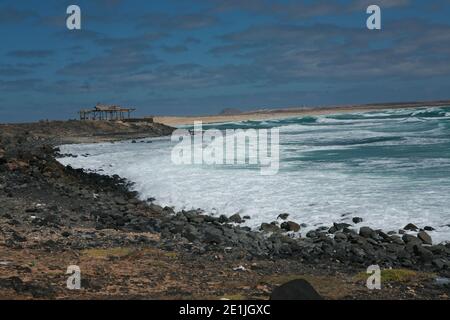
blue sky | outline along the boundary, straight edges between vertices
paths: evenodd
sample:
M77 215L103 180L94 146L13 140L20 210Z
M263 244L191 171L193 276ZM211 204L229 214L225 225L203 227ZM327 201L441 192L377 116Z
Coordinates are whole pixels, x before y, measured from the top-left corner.
M303 106L317 106L396 101L450 99L450 0L368 0L327 1L285 0L80 0L32 0L22 1L0 0L0 122L9 122L75 118L77 109L92 107L98 102L138 107L138 115L161 115L216 114L225 108L252 109ZM382 31L366 30L366 9L369 4L378 4L382 9ZM82 13L82 30L70 31L66 29L66 7L71 4L80 5Z

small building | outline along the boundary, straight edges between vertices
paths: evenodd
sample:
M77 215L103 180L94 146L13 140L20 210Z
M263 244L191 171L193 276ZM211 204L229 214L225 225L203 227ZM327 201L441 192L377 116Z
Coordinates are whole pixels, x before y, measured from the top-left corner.
M80 120L100 120L113 121L130 119L132 112L136 110L135 108L126 108L118 106L112 105L105 105L97 104L94 109L83 109L79 111Z

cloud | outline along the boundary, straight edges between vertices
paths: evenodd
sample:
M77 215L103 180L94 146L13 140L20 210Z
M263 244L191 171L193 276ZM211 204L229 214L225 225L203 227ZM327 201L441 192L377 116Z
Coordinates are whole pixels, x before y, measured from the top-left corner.
M50 50L16 50L14 51L10 51L8 54L9 56L19 58L45 58L50 56L54 54L54 52Z
M161 32L155 32L151 33L147 33L142 35L125 37L114 37L102 36L95 39L96 44L102 47L115 48L113 47L120 48L128 48L134 50L142 50L151 47L152 43L156 41L164 38L168 36L167 33Z
M324 0L307 1L303 0L288 0L283 2L270 0L248 0L244 1L238 0L196 0L201 3L209 3L211 12L243 11L255 14L259 14L271 16L277 16L284 19L288 18L293 19L318 17L323 16L333 16L351 13L355 11L364 10L371 4L377 4L384 8L404 7L410 4L411 0L354 0L343 2Z
M162 50L167 53L175 54L176 53L180 53L188 51L188 49L186 46L182 45L177 45L175 46L162 46Z
M33 73L36 69L45 65L46 64L40 63L17 63L13 64L0 64L0 76L7 77L19 77Z
M116 47L108 50L106 53L89 59L85 61L70 64L62 68L58 73L62 75L75 76L103 79L106 77L111 77L125 74L136 71L146 66L160 62L159 60L151 54L138 50L130 50L126 47L122 48ZM105 81L109 81L111 79L106 78Z
M198 14L170 15L162 13L149 13L141 16L138 20L137 28L156 28L166 30L190 30L203 28L212 26L218 23L218 19L214 15Z
M92 2L102 6L106 5L109 6L115 6L119 5L123 3L123 0L89 0Z
M212 48L210 52L214 55L222 58L231 55L240 59L257 74L269 84L284 84L311 79L322 79L326 81L337 79L349 82L357 79L370 81L375 77L393 77L400 78L437 76L450 74L450 26L433 24L419 20L401 20L386 24L382 33L370 33L363 28L355 28L316 24L311 26L287 25L268 25L251 27L241 31L227 34L221 37L225 44Z
M32 18L36 16L36 12L29 10L22 10L14 8L14 7L9 6L7 7L0 7L0 25L3 24L16 24L21 23L26 21L30 18Z
M411 0L375 0L377 1L371 0L353 0L351 4L349 5L348 10L364 10L369 6L374 4L380 6L381 9L385 9L399 7L403 7L407 6L411 4Z
M26 90L34 90L37 84L41 83L43 80L41 79L31 78L30 79L26 79L4 80L0 80L0 91L10 92L11 91L18 91L22 92Z

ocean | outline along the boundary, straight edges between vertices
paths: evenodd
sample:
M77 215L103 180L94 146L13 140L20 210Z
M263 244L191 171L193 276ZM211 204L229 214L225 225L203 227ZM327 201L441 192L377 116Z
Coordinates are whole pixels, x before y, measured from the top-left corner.
M352 217L361 217L365 221L353 227L366 226L395 232L410 222L420 227L430 226L436 229L430 233L434 242L450 241L450 107L424 107L417 109L401 109L290 118L281 120L251 121L203 125L203 129L263 129L278 128L280 133L280 168L276 175L263 176L255 166L211 165L175 165L171 160L171 152L175 143L168 137L110 143L61 146L61 153L70 153L79 156L58 159L62 164L110 175L116 174L134 183L133 188L138 191L142 199L155 198L157 204L186 210L200 208L212 215L231 215L237 213L251 218L244 224L256 229L261 223L274 221L280 213L290 213L289 219L304 225L300 233L323 226L331 226L334 221L351 223Z

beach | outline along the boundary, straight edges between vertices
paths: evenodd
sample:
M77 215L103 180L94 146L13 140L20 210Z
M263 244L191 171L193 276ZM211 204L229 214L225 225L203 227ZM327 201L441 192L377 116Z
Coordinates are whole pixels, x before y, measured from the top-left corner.
M434 107L449 105L450 101L431 101L427 102L395 103L344 106L328 107L302 108L270 109L248 112L244 112L236 114L219 115L181 116L155 116L155 122L171 126L192 125L194 121L200 121L205 124L231 122L235 122L253 120L267 120L282 119L292 117L325 115L339 113L349 113L398 109L413 108L419 108L425 106Z
M403 234L390 234L370 226L352 216L350 224L337 221L302 234L299 238L291 236L304 226L292 220L289 214L263 222L257 230L247 227L244 215L216 216L202 210L176 210L168 206L160 206L150 197L144 199L134 188L132 182L117 175L103 175L102 171L84 170L62 165L57 159L89 159L89 154L68 154L59 149L60 145L87 143L116 143L125 139L131 144L144 146L154 144L146 138L170 135L174 128L158 124L126 125L70 121L1 126L0 155L0 229L0 273L0 298L27 299L55 298L61 299L97 298L186 299L267 299L277 286L293 279L307 279L325 299L448 299L449 288L436 281L436 277L449 278L450 244L433 243L423 225L405 224ZM385 286L382 291L370 291L365 286L367 266L377 263L384 271ZM73 291L66 289L66 268L74 263L80 267L82 275L82 289ZM238 121L232 116L205 119L215 122ZM294 116L294 112L267 115L271 119ZM176 125L187 124L193 119L176 119ZM255 114L242 116L254 120ZM359 231L352 230L356 224Z

